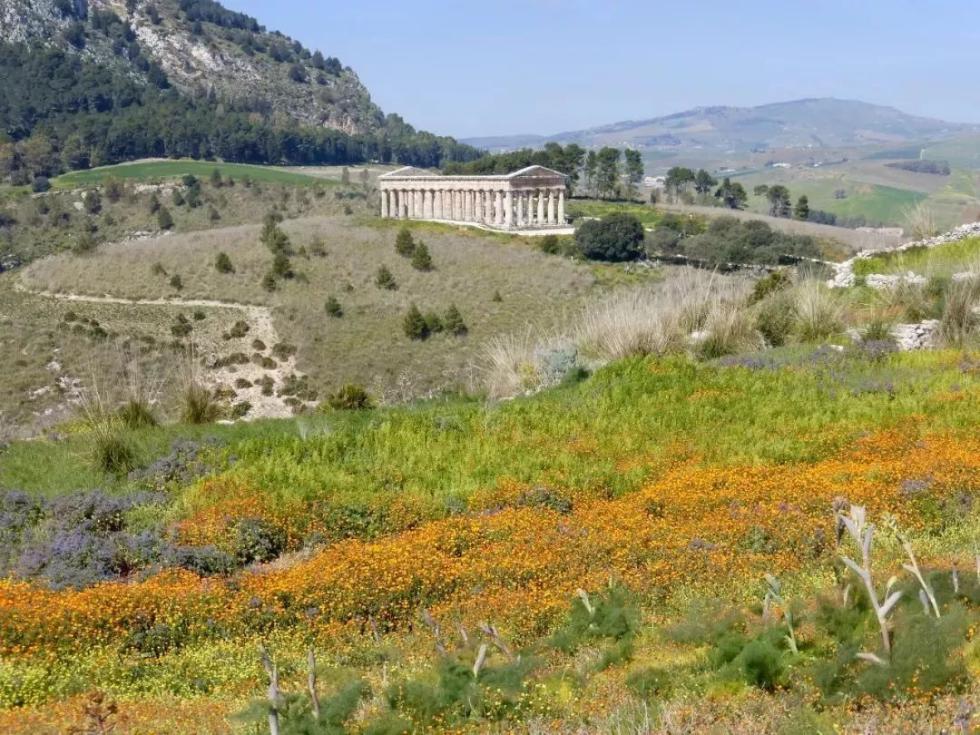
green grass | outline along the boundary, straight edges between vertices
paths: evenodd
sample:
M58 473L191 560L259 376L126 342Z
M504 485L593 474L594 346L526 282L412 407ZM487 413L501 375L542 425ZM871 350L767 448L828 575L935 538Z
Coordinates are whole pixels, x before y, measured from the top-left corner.
M917 248L899 252L878 254L870 258L855 261L854 273L859 276L866 276L872 274L914 273L924 275L950 276L959 272L964 272L980 265L980 238L970 238L931 248Z
M679 450L715 464L814 461L848 445L871 428L903 427L915 415L922 431L964 430L975 423L977 378L962 373L954 353L906 353L876 363L859 355L814 357L812 348L797 347L767 353L776 362L794 369L752 369L693 364L681 359L664 361L630 360L607 367L582 384L492 406L470 400L439 400L405 407L266 422L251 427L159 428L136 432L142 459L163 454L174 437L213 434L227 441L227 455L237 458L227 474L272 497L331 500L356 506L406 494L431 501L445 514L455 501L507 479L532 484L618 494L636 489L648 479L649 467L672 461ZM98 479L87 466L85 434L77 434L61 442L14 443L0 458L0 486L18 487L48 494L69 491ZM973 400L942 402L934 400L955 387ZM632 469L624 469L622 461L640 459Z
M182 159L162 161L149 161L121 164L65 174L53 180L53 186L57 188L74 188L97 185L110 178L147 181L177 178L190 174L205 179L216 169L225 177L231 177L237 180L247 177L259 182L277 184L310 186L315 185L333 186L337 183L327 179L293 172L274 167Z
M621 201L587 200L576 199L569 202L566 208L567 214L573 218L588 217L602 217L615 213L629 213L636 217L647 227L654 227L661 217L661 213L649 204L633 203Z

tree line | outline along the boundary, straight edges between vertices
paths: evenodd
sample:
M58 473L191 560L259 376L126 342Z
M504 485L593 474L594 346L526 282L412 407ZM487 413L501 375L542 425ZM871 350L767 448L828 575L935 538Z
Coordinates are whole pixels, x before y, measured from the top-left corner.
M443 167L444 173L452 175L488 175L509 173L531 165L538 165L554 169L569 176L572 187L595 198L613 199L617 198L636 199L643 178L644 167L640 151L608 147L587 151L574 142L565 146L550 141L542 150L522 149L517 151L495 154L487 154L472 161L451 163Z
M145 83L74 54L10 43L0 45L0 120L0 177L19 185L39 181L62 172L146 157L220 158L229 162L296 165L361 163L371 161L431 167L477 158L480 152L453 139L416 130L396 115L388 115L376 132L352 135L337 130L273 123L269 117L213 98L184 96L170 87L161 71L154 83Z

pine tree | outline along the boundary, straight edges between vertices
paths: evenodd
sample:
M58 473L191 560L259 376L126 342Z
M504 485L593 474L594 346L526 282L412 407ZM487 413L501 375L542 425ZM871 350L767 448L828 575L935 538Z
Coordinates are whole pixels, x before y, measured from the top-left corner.
M424 243L420 242L416 246L415 250L411 258L411 266L417 270L425 272L433 270L433 265L431 256L427 247Z
M455 336L462 336L468 333L468 328L463 319L461 314L455 304L451 304L446 313L443 323L446 331Z
M801 195L798 200L794 208L794 215L796 219L805 221L809 219L810 211L807 195Z
M158 225L161 230L169 230L173 228L174 224L173 218L169 212L165 207L161 207L157 213L157 217Z
M411 257L415 251L416 245L411 232L408 227L402 227L399 231L396 237L395 248L397 253L404 257Z
M410 339L417 340L424 340L429 337L430 332L429 327L424 316L418 308L416 304L412 303L403 320L403 328L405 333Z
M386 266L381 266L376 273L375 284L380 288L388 290L396 290L398 287L393 275Z
M229 256L225 252L221 252L216 256L215 267L218 272L226 274L236 272Z

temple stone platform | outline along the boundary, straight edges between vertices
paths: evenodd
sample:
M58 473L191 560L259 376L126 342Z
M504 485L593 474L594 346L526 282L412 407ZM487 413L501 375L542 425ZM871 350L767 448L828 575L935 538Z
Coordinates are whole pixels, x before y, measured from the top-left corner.
M530 166L507 175L473 176L444 176L413 167L405 167L379 176L382 218L420 220L477 226L485 229L511 232L526 235L549 234L570 234L574 230L568 225L565 213L568 179L564 174L541 166Z

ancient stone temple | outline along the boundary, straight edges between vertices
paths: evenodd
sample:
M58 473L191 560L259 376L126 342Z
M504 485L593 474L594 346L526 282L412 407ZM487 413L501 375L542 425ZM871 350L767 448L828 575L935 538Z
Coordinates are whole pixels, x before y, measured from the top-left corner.
M520 230L567 227L565 212L567 177L559 172L540 166L531 166L506 175L470 176L443 176L412 167L405 167L380 176L381 216L385 218L412 219L465 223L506 230Z

